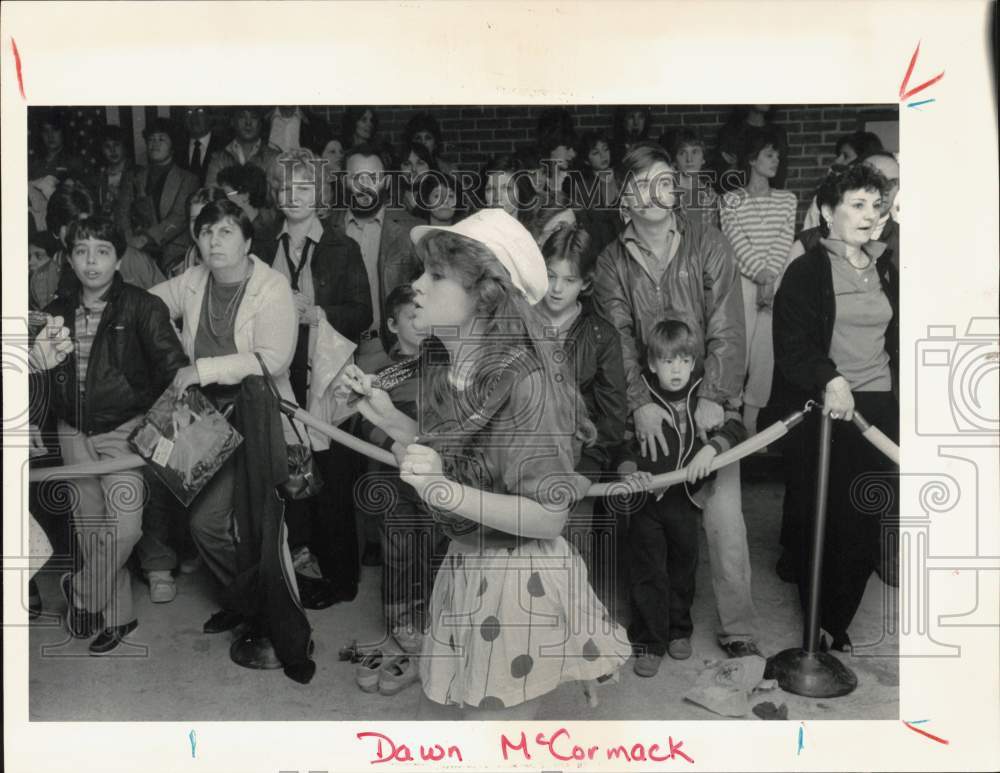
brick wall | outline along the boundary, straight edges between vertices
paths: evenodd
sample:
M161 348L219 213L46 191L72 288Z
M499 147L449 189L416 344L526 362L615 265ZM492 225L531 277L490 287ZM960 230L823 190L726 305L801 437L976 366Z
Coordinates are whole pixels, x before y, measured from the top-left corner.
M834 156L833 147L838 137L863 127L866 117L883 117L897 110L895 105L796 105L777 107L774 119L786 130L790 147L786 187L797 194L799 201L799 223L807 209L813 194ZM545 106L436 106L429 109L440 123L446 148L444 156L461 167L476 168L494 154L513 151L518 146L533 140L538 116ZM653 106L651 137L658 137L664 130L686 126L696 127L713 152L716 134L729 115L730 106ZM399 149L406 121L416 112L426 108L418 106L386 106L378 108L381 135ZM593 129L611 130L613 108L606 106L565 106L574 117L578 131ZM339 129L342 116L341 108L318 108Z

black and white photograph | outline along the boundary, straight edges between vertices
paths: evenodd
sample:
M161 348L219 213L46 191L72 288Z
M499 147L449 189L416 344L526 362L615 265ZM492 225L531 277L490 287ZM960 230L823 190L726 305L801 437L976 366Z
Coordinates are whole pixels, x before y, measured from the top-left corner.
M742 105L404 106L124 106L29 109L31 307L46 316L35 346L58 361L31 377L39 445L32 511L53 544L53 557L32 581L31 717L38 720L327 719L686 719L805 717L872 719L898 716L898 643L890 625L898 583L892 488L898 459L898 285L901 175L893 105ZM227 415L242 446L189 419L197 396ZM333 371L326 348L334 332L354 344L352 355ZM95 702L88 685L110 672L117 674ZM303 704L301 683L326 697ZM350 404L331 424L331 400ZM819 513L814 491L829 491Z
M10 770L114 769L263 771L385 769L989 769L1000 757L992 720L999 720L1000 538L996 517L1000 374L996 124L985 120L995 7L959 0L947 11L930 3L741 2L347 2L331 3L3 3L4 710ZM963 193L943 183L959 148L973 161Z

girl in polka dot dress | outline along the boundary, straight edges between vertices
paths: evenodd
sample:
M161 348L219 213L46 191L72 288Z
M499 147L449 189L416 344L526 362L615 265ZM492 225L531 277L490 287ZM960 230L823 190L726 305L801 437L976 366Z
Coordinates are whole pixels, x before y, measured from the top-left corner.
M347 381L366 397L357 404L363 415L392 437L402 480L414 487L451 539L430 601L430 628L421 653L422 719L531 719L540 697L565 682L598 679L615 674L631 653L626 633L609 616L588 583L584 562L560 535L570 508L585 494L590 482L573 471L582 442L591 442L596 433L566 366L547 354L534 306L549 287L544 260L528 231L501 209L482 210L452 227L419 226L411 234L425 271L414 283L417 325L431 333L421 348L417 422L394 408L385 392L371 387L371 378L352 366Z

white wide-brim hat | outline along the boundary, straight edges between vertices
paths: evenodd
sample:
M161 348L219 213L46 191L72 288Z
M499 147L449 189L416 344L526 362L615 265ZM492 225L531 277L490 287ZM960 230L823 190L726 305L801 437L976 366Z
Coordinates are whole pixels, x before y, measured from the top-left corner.
M531 305L537 304L548 291L548 277L544 259L535 240L527 229L513 217L500 208L482 209L452 226L418 226L411 229L410 237L415 246L428 234L434 231L451 232L478 241L487 247L507 270L515 287L522 291Z

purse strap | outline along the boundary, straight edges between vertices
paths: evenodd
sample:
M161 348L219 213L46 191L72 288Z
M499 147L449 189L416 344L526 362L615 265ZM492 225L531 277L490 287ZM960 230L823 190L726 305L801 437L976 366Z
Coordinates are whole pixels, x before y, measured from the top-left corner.
M302 436L297 427L293 417L295 412L300 407L288 401L281 396L272 377L261 356L257 351L255 355L259 362L262 372L264 378L269 390L278 403L280 409L286 416L300 444L305 445ZM309 445L311 449L311 440Z

